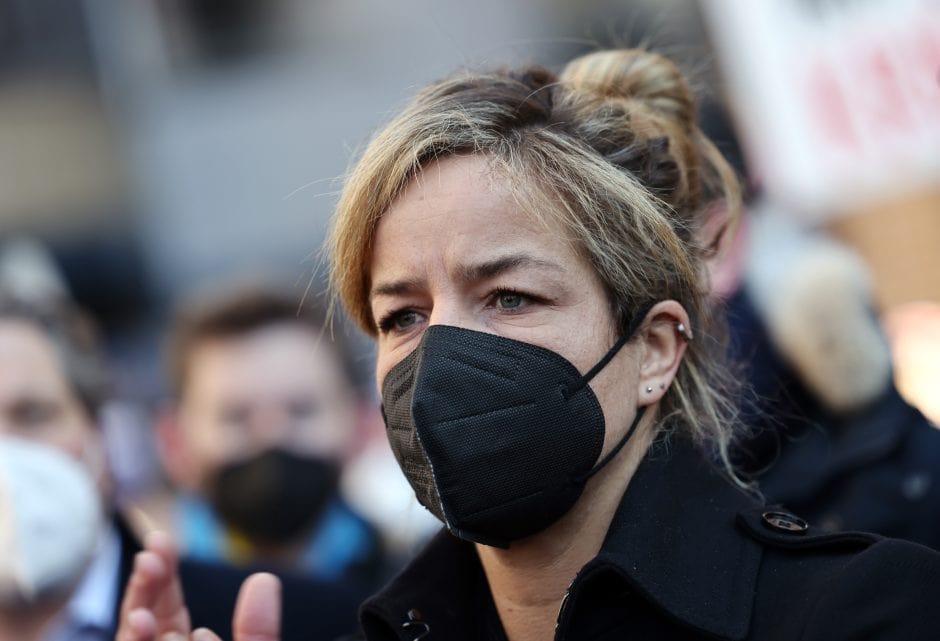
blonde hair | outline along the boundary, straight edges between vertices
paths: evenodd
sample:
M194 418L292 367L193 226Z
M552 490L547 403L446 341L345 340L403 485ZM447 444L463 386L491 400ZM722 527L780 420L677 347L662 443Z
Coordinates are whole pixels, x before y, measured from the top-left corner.
M328 242L331 287L358 326L373 337L378 332L369 304L371 250L377 222L405 187L427 163L442 157L473 154L487 156L496 170L511 181L520 205L538 219L554 221L593 265L607 289L614 319L624 329L645 304L666 299L678 300L688 312L695 332L674 382L660 404L662 422L686 431L701 445L717 454L732 472L728 452L733 435L730 400L723 390L726 373L714 344L702 262L707 250L699 245L697 231L707 205L722 197L736 210L740 197L732 169L696 125L693 95L681 71L667 58L640 49L596 52L571 61L558 77L542 67L456 75L425 87L374 139L350 174L337 207Z

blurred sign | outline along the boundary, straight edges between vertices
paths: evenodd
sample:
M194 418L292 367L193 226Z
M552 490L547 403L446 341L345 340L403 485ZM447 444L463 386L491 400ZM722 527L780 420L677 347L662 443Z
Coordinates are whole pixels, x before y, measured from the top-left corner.
M703 5L722 64L754 173L774 196L815 217L891 199L900 194L940 183L940 0L703 0Z

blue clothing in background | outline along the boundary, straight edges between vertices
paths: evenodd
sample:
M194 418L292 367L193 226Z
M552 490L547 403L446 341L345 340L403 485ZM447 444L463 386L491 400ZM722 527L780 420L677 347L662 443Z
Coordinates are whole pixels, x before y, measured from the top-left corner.
M353 578L367 581L380 580L384 571L384 556L379 534L375 528L339 497L334 497L327 506L305 547L299 564L294 570L324 581L332 581L344 578ZM177 499L176 516L181 547L189 557L201 560L233 562L228 534L208 503L196 495L186 494Z

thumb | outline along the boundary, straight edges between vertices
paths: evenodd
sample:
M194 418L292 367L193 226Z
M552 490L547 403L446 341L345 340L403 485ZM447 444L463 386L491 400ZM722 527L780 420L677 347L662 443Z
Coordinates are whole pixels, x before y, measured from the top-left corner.
M268 573L256 573L247 578L241 587L236 604L233 621L233 629L234 641L278 641L280 637L281 611L281 583L277 577Z

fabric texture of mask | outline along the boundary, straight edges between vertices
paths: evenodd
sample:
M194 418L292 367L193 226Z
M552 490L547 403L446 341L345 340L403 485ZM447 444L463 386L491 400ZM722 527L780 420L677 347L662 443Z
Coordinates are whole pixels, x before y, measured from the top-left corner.
M46 598L63 596L76 585L95 552L103 520L100 496L91 474L81 465L55 449L26 440L12 437L0 437L0 606L12 607L39 602Z
M382 387L383 412L392 449L419 502L444 522L452 533L467 540L500 547L543 530L564 515L580 497L587 479L611 457L596 465L604 444L605 424L602 408L588 383L635 331L633 327L586 376L569 361L551 350L491 334L437 324L426 330L419 346L387 373ZM639 420L640 413L612 456L626 442Z
M225 465L208 479L207 490L209 501L227 526L254 544L275 545L295 541L312 527L337 489L339 476L339 464L324 458L300 455L281 449L270 449L252 458Z

